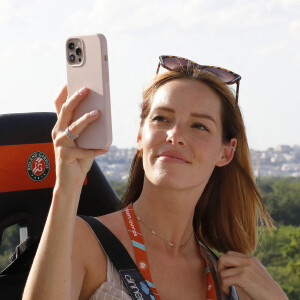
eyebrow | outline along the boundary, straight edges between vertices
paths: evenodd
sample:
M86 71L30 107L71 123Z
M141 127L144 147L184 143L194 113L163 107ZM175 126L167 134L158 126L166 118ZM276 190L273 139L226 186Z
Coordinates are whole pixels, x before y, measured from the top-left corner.
M207 119L215 123L216 125L216 123L215 119L211 116L207 114L201 113L191 113L190 115L194 117L202 118ZM153 110L161 110L169 112L175 113L175 110L171 108L162 106L158 106L160 107L157 107Z

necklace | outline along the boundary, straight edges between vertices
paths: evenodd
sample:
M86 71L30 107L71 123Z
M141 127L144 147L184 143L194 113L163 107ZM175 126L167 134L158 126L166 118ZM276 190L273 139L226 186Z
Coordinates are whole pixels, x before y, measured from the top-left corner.
M136 216L133 207L132 203L122 210L122 214L130 237L133 247L138 268L145 279L150 288L155 296L156 300L160 300L160 298L153 282L150 271L150 268L147 256L146 249L142 234L140 229L139 222ZM210 271L209 266L207 261L207 257L204 251L202 244L196 239L199 247L199 250L204 261L206 269L206 299L217 299L215 285L214 280ZM147 225L147 230L151 230ZM165 242L170 243L163 239L162 239Z
M169 245L173 247L175 247L175 244L171 242L166 240L159 235L152 229L146 224L145 223L141 218L136 215L136 219L140 222L155 236L156 236ZM180 248L184 248L185 247L192 236L193 234L193 230L190 235L184 244L180 246Z

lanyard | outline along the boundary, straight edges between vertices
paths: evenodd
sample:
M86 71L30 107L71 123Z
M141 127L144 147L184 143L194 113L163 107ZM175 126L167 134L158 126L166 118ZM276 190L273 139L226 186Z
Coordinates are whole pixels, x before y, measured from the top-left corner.
M123 217L132 242L133 247L136 259L137 265L141 273L150 287L157 300L160 300L160 298L151 277L146 250L141 232L133 209L133 205L131 204L122 210ZM206 257L202 248L199 243L200 250L205 262L206 272L207 276L206 297L207 300L217 300L216 293L214 283L211 273L206 260Z

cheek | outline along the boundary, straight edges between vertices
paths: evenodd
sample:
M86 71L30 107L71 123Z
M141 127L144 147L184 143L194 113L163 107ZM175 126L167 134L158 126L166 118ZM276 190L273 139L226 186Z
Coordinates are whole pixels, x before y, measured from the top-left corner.
M194 155L198 158L201 163L215 165L216 162L220 159L222 151L222 143L220 139L216 138L205 138L203 139L198 139L197 143L195 143L194 151Z
M143 164L145 171L147 170L149 165L151 165L151 161L153 154L153 147L155 147L155 140L156 142L155 134L146 126L145 125L142 131L142 137L140 143L141 149L142 147L143 157Z
M158 130L153 130L150 128L146 126L143 128L142 135L142 144L141 142L144 151L148 151L146 150L149 149L157 145L163 141L165 140L165 132Z

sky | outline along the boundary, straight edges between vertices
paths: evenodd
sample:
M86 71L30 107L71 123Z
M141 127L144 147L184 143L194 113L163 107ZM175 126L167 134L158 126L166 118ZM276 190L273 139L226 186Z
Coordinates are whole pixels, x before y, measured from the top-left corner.
M143 88L155 73L160 55L174 55L188 58L201 64L223 67L242 75L239 102L245 121L250 149L263 150L280 145L300 145L300 99L299 95L300 79L300 0L227 0L90 0L54 0L50 1L38 0L0 0L0 35L1 39L0 56L1 61L0 78L1 93L0 100L0 114L11 113L41 111L55 111L54 100L66 82L65 41L70 36L80 34L102 33L107 37L108 47L113 127L113 145L122 148L135 147L139 122L140 106Z

